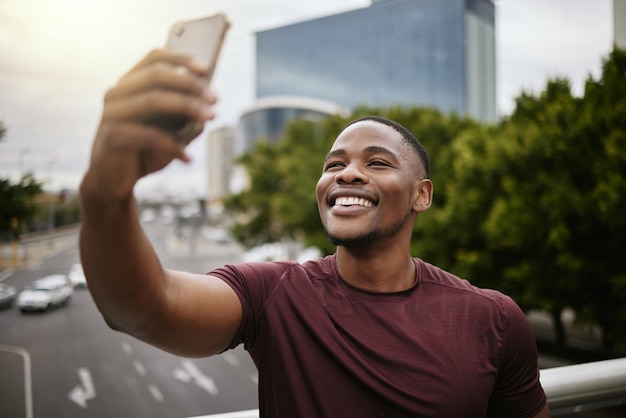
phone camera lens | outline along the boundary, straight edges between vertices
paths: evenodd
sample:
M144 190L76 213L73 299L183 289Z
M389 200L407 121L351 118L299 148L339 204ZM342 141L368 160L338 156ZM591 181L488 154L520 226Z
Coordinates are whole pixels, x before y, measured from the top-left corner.
M180 24L177 24L174 30L174 34L177 36L182 36L185 31L185 27L183 23L178 23Z

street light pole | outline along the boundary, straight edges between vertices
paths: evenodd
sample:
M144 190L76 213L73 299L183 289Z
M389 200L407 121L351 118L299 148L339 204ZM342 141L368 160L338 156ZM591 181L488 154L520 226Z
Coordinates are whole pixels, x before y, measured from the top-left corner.
M25 173L23 167L23 156L29 153L29 148L21 148L19 152L19 174L20 180L22 179Z
M52 177L52 172L55 161L51 160L48 164L49 174L50 189L48 192L47 207L48 205L48 243L49 247L53 247L53 241L52 237L54 229L54 203L52 197L53 182Z

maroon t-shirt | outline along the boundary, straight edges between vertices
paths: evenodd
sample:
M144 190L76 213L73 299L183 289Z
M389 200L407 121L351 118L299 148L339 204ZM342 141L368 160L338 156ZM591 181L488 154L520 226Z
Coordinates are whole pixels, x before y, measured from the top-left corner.
M243 342L259 370L260 416L293 418L316 417L533 417L543 408L546 398L539 381L536 345L532 331L523 313L510 298L494 290L479 289L449 273L416 258L417 284L409 290L393 293L368 292L349 285L338 275L334 255L301 264L287 262L250 263L224 267L209 273L225 280L237 292L243 307L243 320L230 348Z

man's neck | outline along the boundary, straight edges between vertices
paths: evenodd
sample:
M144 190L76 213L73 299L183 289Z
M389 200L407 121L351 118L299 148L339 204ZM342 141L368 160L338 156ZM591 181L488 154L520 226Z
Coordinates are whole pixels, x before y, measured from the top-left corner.
M341 277L350 284L361 289L373 292L397 292L409 289L414 286L416 279L416 271L415 264L408 251L380 251L362 250L355 251L339 245L336 257L337 268Z

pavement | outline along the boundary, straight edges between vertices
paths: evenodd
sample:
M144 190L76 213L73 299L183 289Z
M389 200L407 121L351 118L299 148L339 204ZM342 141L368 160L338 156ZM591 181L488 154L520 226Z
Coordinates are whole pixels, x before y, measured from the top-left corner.
M9 271L17 269L31 269L37 266L41 261L54 255L72 246L78 245L78 240L79 224L56 228L51 231L45 231L27 234L23 234L16 245L11 242L4 242L0 243L0 278Z

